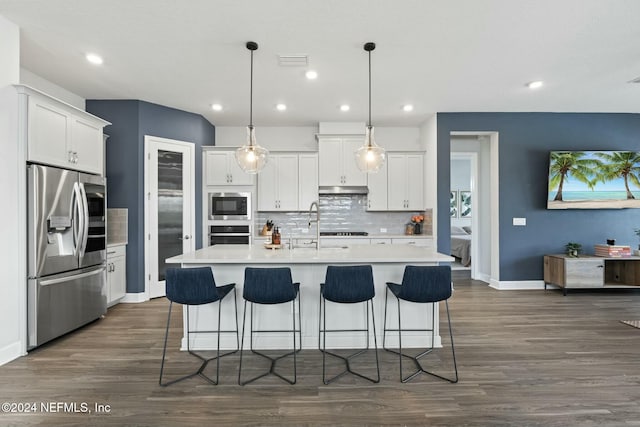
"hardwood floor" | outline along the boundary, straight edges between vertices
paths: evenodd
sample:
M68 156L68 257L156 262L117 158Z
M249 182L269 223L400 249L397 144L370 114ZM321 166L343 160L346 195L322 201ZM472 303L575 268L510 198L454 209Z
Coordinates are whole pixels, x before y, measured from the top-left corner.
M0 401L18 404L37 403L37 411L27 414L0 413L0 426L46 425L97 426L275 425L280 426L327 425L568 426L640 426L640 330L623 324L619 320L640 319L640 290L574 291L564 298L559 290L537 291L497 291L480 282L457 280L450 304L460 379L459 384L449 384L423 374L407 385L398 381L397 357L381 350L382 383L372 385L350 375L327 387L321 382L321 357L319 351L303 351L299 357L298 384L290 386L271 376L246 387L237 386L237 355L221 359L221 384L213 387L197 377L166 388L157 386L168 302L164 298L141 304L121 304L111 309L106 317L0 368ZM173 351L169 363L169 374L197 367L197 362L187 355ZM180 306L175 307L171 335L175 347L181 333ZM79 412L85 402L92 413L67 412L55 402L76 403ZM444 348L436 354L448 368L450 358ZM60 412L44 413L39 403L50 404ZM265 366L252 358L247 366L256 370ZM94 404L109 405L109 410L96 414ZM444 321L442 339L448 344ZM370 366L373 358L369 355L363 361ZM290 365L283 363L285 374Z

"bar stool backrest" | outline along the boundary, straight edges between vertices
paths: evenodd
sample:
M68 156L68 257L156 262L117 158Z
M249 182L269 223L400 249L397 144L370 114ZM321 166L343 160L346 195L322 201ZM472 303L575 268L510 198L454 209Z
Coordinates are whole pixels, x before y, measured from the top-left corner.
M166 271L166 296L169 300L180 304L191 305L200 305L218 301L221 297L218 292L211 268L207 267L199 268L168 268Z
M245 272L243 295L244 299L251 302L263 304L277 304L291 301L295 299L297 294L292 280L291 271L289 267L267 268L260 268L246 267Z
M409 265L405 267L402 283L398 297L404 300L421 303L436 302L445 300L452 296L451 277L451 270L450 266L413 266Z
M360 266L327 266L325 282L323 286L323 294L324 298L330 301L341 303L355 303L367 301L371 299L375 296L375 290L371 265L364 265Z

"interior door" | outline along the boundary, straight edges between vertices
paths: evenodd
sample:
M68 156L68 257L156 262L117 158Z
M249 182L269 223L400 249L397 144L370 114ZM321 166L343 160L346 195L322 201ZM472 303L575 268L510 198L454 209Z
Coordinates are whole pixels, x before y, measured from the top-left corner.
M146 237L145 262L146 291L150 299L166 295L165 280L165 273L168 266L164 260L170 257L195 250L195 215L194 202L195 198L194 155L194 147L191 143L149 136L145 136L145 185L146 189L145 206L146 222L145 231Z

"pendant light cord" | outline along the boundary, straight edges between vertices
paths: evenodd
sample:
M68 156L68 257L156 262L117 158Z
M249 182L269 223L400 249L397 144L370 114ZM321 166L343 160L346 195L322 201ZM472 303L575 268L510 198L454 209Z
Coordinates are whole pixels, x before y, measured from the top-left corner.
M250 122L249 126L253 128L252 111L252 104L253 84L253 56L254 50L251 50L251 56L250 77Z
M369 114L368 127L371 127L371 52L369 49L368 53L369 67L369 75L368 73L369 79Z

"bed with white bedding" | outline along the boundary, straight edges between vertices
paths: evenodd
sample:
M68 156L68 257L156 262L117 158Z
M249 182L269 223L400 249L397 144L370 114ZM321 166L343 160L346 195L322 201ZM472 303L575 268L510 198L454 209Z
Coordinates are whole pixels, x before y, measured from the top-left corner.
M462 265L466 267L470 266L471 262L471 257L470 253L471 245L471 234L461 227L455 226L451 226L451 249L450 254L459 259Z

